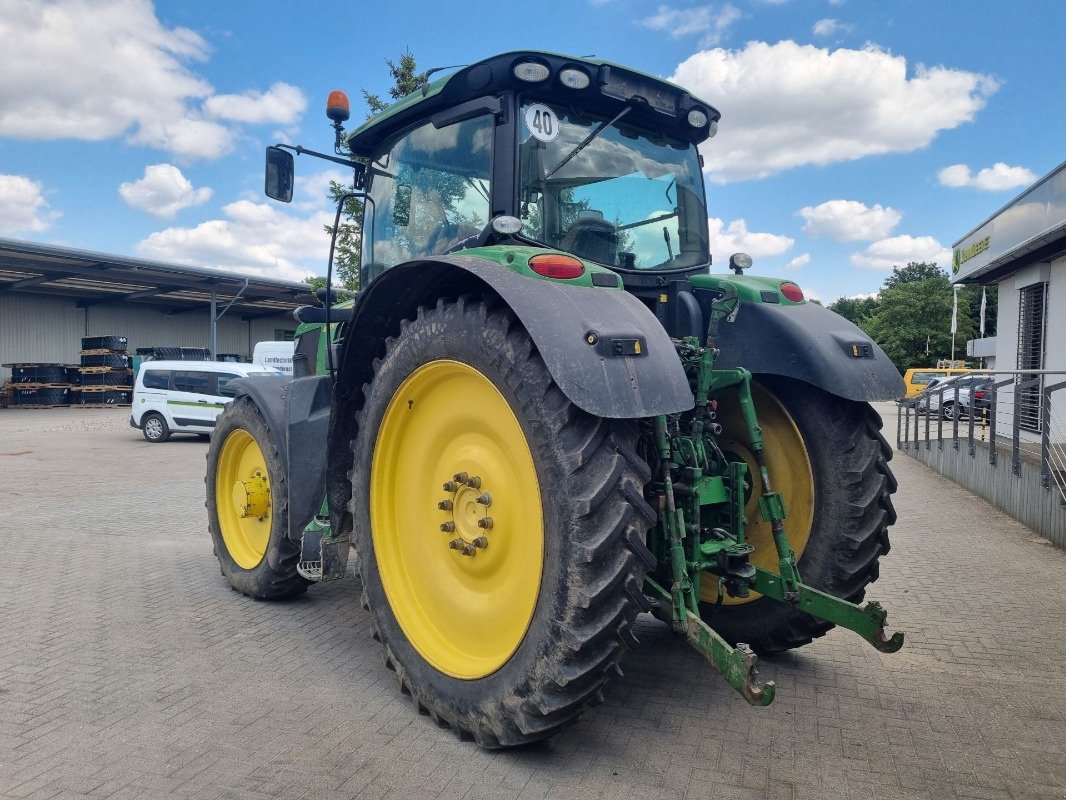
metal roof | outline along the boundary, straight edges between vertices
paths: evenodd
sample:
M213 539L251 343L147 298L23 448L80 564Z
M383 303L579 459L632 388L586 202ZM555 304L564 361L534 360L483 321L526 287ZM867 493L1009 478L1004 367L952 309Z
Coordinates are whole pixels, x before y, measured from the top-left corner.
M58 246L0 238L0 294L10 292L32 292L74 298L80 307L109 303L130 302L187 311L209 308L213 289L218 303L225 304L233 300L232 310L246 319L289 313L297 306L315 302L308 284L237 273L127 257Z

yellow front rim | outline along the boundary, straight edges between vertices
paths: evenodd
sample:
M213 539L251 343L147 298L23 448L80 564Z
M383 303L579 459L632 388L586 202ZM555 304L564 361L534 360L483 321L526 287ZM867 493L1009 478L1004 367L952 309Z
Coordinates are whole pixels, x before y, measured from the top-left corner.
M507 400L484 374L464 363L443 359L420 366L399 386L383 417L376 440L370 478L371 533L377 566L388 602L405 636L421 657L439 671L459 679L480 679L506 664L525 636L539 597L544 549L543 521L538 478L527 439Z
M215 479L215 502L220 532L230 556L237 565L244 569L253 569L261 562L269 542L272 520L269 475L265 458L258 444L248 431L238 428L228 434L222 444L217 463Z
M785 532L797 559L801 556L810 537L814 514L815 493L813 473L803 437L790 414L771 392L753 383L752 391L763 439L765 456L773 490L782 494L786 509ZM749 466L749 478L753 486L745 511L747 519L746 535L754 550L750 558L751 564L776 574L779 570L776 551L769 522L762 519L758 511L759 475L746 433L746 429L736 395L730 394L719 399L718 418L724 429L719 441L720 448L742 458ZM705 573L701 585L701 599L713 603L717 598L718 580L712 575ZM748 603L762 596L754 592L745 598L734 598L726 594L722 602L727 605Z

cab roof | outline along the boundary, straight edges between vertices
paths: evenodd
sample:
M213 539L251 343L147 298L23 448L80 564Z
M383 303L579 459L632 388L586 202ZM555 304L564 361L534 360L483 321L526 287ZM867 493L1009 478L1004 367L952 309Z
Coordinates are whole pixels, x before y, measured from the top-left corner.
M626 66L603 60L536 50L522 50L500 54L469 65L425 85L371 118L345 138L349 148L355 155L367 155L381 140L413 123L447 110L456 110L460 104L495 95L508 89L580 103L585 107L601 107L606 114L630 103L634 109L627 121L668 130L671 135L697 144L708 138L721 115L718 110L672 83ZM527 82L514 77L514 66L524 62L536 62L549 68L548 78L537 82ZM588 87L573 89L559 83L559 73L566 68L578 69L590 77ZM695 109L703 110L707 122L698 128L688 124L688 113Z

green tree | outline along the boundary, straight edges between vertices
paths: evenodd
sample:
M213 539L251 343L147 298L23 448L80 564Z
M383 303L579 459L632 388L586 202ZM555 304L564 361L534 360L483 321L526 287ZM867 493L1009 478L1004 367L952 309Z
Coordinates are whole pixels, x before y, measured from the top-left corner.
M953 291L946 272L937 268L935 263L913 262L904 267L894 268L878 297L877 309L862 326L879 344L900 371L915 367L933 366L938 360L950 358L951 349L951 326ZM955 338L957 358L965 354L965 342L975 335L971 294L959 291L958 328Z
M830 304L828 309L847 319L860 327L864 326L878 309L879 301L877 296L871 297L842 297Z
M398 61L385 60L394 83L387 92L394 102L421 88L428 78L428 72L418 73L416 59L408 49L399 57ZM364 99L369 109L367 116L369 118L389 107L390 103L382 100L379 95L372 94L365 87L362 91Z

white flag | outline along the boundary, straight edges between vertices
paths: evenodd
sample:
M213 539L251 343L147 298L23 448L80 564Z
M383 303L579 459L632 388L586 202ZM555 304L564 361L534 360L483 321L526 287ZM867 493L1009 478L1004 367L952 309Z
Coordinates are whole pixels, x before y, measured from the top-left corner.
M959 286L957 284L954 288L953 297L953 305L950 332L956 335L958 326L957 321L958 293Z
M980 309L980 334L981 338L985 338L986 324L986 312L987 304L986 287L983 287Z

